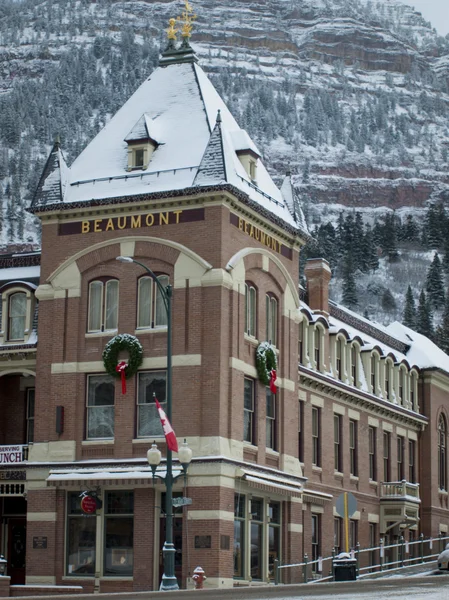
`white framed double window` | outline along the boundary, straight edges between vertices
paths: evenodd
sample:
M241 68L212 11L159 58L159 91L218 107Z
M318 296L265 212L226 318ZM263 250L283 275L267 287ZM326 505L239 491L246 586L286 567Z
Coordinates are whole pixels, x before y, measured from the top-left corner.
M102 374L100 375L90 375L87 377L86 428L86 440L99 439L114 439L115 403L115 380L110 374Z
M156 282L150 276L143 276L138 281L138 296L137 319L137 329L149 329L167 326L167 313L163 296ZM169 284L169 277L165 274L161 274L156 276L164 290Z
M155 402L155 398L157 398L163 409L166 410L166 394L167 390L166 371L138 372L137 420L137 438L158 437L163 437L164 434Z
M89 284L88 330L88 333L95 333L113 331L117 330L118 324L118 311L119 289L119 283L117 279L104 279L93 280Z

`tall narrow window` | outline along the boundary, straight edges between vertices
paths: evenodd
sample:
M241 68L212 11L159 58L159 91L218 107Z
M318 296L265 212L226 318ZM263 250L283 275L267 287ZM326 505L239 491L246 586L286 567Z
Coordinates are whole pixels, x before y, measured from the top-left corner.
M66 574L70 576L94 577L96 569L96 528L97 518L95 514L83 514L81 507L81 502L80 491L76 492L68 492L67 497L67 550L66 555L67 559Z
M246 510L245 511L246 501L245 495L235 494L234 511L234 547L233 551L234 565L234 577L239 578L244 578L245 536Z
M342 472L341 447L341 416L337 414L334 414L334 470L338 472Z
M24 340L25 336L26 323L27 301L26 293L20 292L11 294L9 297L8 318L8 330L7 337L8 341L19 341Z
M263 513L264 501L260 498L251 498L251 511L250 534L251 545L250 570L251 578L257 580L262 580L263 568L262 564L264 552L263 553L264 540L263 531L264 511Z
M314 350L315 368L320 371L321 363L321 334L320 330L317 326L314 331Z
M104 575L109 576L118 577L122 576L129 577L133 575L133 566L134 562L133 557L134 494L133 491L126 491L107 491L105 494L105 513L104 526L105 530L104 539Z
M338 555L341 551L341 539L342 523L342 519L338 517L334 517L334 549L335 555Z
M353 420L349 420L349 439L350 461L350 474L354 476L358 476L357 445L357 421Z
M390 400L391 393L390 392L390 366L388 362L385 362L385 395L386 399Z
M397 440L397 473L398 481L402 481L404 478L404 438L398 435Z
M376 394L377 390L377 381L376 372L377 362L376 357L373 353L371 356L370 362L371 370L371 390L373 394Z
M370 426L368 431L369 435L369 479L373 481L377 481L376 456L376 448L377 428Z
M446 450L447 446L447 429L446 420L444 416L440 415L438 426L438 458L439 480L439 489L447 491L447 454Z
M167 313L163 296L156 282L151 277L145 276L139 279L138 284L138 311L137 328L146 328L165 327L167 324ZM163 274L156 277L164 289L169 285L169 277Z
M398 399L400 404L403 404L404 400L405 380L405 373L404 369L400 368L399 371L399 387L398 391L399 397Z
M255 389L254 380L245 377L244 382L244 424L243 441L253 444L255 443L255 420L254 416L255 408L254 397Z
M409 440L408 446L409 452L408 454L409 466L408 481L412 483L416 483L415 460L416 460L415 455L416 457L415 440Z
M276 395L272 393L268 386L266 389L266 447L273 450L277 450L276 421Z
M321 514L312 514L312 561L318 561L318 559L321 555ZM317 573L318 569L318 563L314 562L312 566L312 571Z
M278 311L278 303L275 297L270 294L266 294L266 339L271 342L274 346L277 346L277 333Z
M304 419L304 405L302 401L299 401L298 412L298 457L300 462L304 462L304 425L303 427Z
M411 374L410 377L409 381L410 387L410 404L412 409L415 410L415 378L414 374Z
M166 371L153 371L149 372L139 372L138 375L137 438L154 437L163 437L164 435L158 412L155 403L155 397L157 398L164 410L166 410Z
M320 437L320 431L321 427L320 420L320 409L316 407L312 407L312 464L316 466L321 466Z
M100 375L88 375L86 439L110 439L114 438L114 410L115 388L115 381L113 377L109 375L104 374Z
M280 503L270 501L268 508L269 521L268 534L268 540L269 550L268 562L269 578L273 580L275 573L274 571L275 567L275 560L280 560L280 537L281 515L281 507Z
M342 363L342 354L344 350L343 348L343 344L342 340L338 339L336 341L336 369L337 375L339 380L342 380L343 376Z
M383 474L384 482L390 481L390 476L391 472L390 465L390 432L383 432Z
M34 431L35 409L35 388L28 388L27 391L26 402L27 400L26 413L26 439L27 443L34 443Z
M350 548L354 550L356 548L358 539L358 521L354 520L350 520L349 525L349 540Z
M299 325L299 329L298 350L298 355L299 363L303 365L304 359L304 323L300 323Z
M256 337L256 316L257 294L255 287L250 283L245 283L245 333L250 336Z
M117 329L118 323L118 296L119 284L118 280L112 279L107 280L100 280L92 281L89 285L89 303L88 326L88 332L92 333L104 331L113 331Z
M357 348L354 344L351 347L351 370L352 382L354 386L357 386L358 378L358 355Z

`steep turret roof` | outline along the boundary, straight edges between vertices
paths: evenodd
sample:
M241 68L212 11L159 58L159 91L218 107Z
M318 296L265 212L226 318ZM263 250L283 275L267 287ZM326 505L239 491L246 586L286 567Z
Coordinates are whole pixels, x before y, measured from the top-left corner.
M195 59L190 48L190 55L177 56L176 52L162 58L161 64L139 88L77 158L69 169L61 166L61 158L54 147L32 206L33 211L61 202L72 205L110 199L115 201L155 193L179 193L185 190L220 184L229 184L247 196L253 206L260 206L265 214L267 210L294 229L303 229L292 216L281 193L258 157L259 151L246 132L240 128L208 78ZM128 143L131 137L135 139L152 138L158 143L147 169L128 172ZM248 150L257 162L257 183L251 180L238 156L243 151ZM219 110L222 118L217 130L215 124Z

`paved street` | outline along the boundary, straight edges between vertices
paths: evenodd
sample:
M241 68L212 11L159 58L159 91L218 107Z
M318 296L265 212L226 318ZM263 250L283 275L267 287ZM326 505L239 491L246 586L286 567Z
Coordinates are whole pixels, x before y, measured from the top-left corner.
M170 599L215 600L229 598L229 600L288 600L292 599L299 600L310 598L317 600L377 600L397 599L418 600L449 600L449 575L438 575L425 577L399 578L368 580L355 582L285 586L249 587L229 589L197 591L193 590L167 593L157 592L138 592L123 594L115 594L60 596L52 596L53 600L59 599L64 600L74 599L81 600L141 600Z

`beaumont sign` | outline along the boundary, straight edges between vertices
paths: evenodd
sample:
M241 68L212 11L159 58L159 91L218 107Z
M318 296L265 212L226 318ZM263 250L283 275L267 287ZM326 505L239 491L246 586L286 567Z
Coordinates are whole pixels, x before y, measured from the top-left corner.
M112 216L101 218L59 224L59 235L90 234L131 229L142 229L200 221L205 220L204 208L197 209L164 211L132 215Z
M230 223L236 227L242 232L264 246L274 251L291 260L293 257L292 249L279 242L276 238L270 235L246 220L231 212L230 217Z
M23 462L23 451L24 445L17 445L15 446L0 446L0 464L7 464L18 463Z

